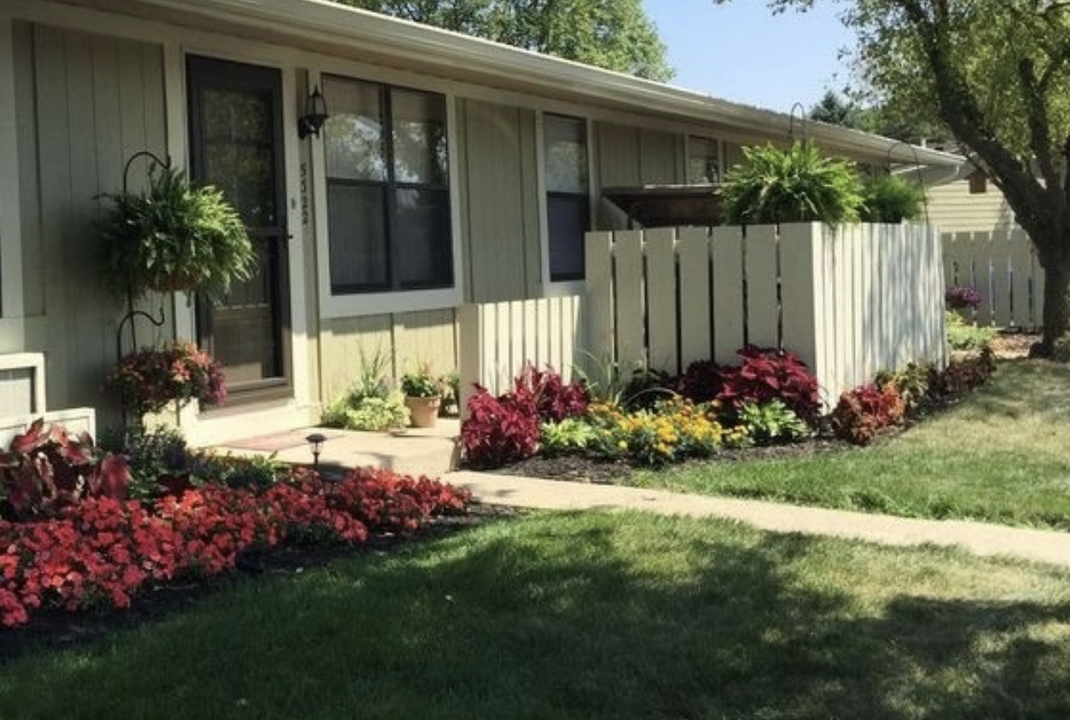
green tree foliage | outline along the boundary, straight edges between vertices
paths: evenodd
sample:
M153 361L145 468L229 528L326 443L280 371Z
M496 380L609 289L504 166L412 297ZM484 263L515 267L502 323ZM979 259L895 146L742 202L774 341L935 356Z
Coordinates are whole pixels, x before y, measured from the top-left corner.
M1044 332L1040 354L1068 355L1057 346L1070 344L1070 55L1070 3L1066 0L826 0L844 5L843 22L856 31L858 42L854 58L855 72L879 105L895 109L900 117L932 118L943 123L966 149L972 161L982 168L1002 191L1024 230L1029 234L1046 275L1044 306ZM768 0L775 13L792 7L805 10L820 0Z
M812 107L808 114L810 119L824 123L857 129L869 130L866 124L865 110L852 101L844 98L832 91L827 91L819 102Z
M670 80L674 73L665 60L666 49L654 25L646 15L640 0L336 0L352 6L480 37L514 46L644 78L661 81Z

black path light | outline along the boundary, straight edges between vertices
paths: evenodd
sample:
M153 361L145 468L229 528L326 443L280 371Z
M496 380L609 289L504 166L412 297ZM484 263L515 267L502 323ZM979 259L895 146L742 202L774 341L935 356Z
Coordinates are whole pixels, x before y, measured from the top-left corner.
M321 433L316 432L311 434L306 437L306 441L309 443L309 447L313 457L313 469L318 471L318 464L323 445L326 441L327 437Z

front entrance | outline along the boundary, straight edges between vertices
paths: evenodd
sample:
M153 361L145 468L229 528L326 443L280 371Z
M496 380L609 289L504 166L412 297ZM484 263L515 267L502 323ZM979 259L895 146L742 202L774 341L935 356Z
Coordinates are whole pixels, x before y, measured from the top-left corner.
M191 177L198 183L217 186L244 219L258 259L252 279L232 284L230 294L218 301L197 300L198 341L224 364L232 400L289 396L291 387L290 350L288 341L289 295L287 284L287 227L282 147L281 76L277 69L192 56L187 61L189 96Z

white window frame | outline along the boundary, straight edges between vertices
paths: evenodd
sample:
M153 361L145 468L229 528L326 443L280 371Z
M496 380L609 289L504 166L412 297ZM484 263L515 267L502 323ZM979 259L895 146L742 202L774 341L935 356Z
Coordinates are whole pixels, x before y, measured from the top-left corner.
M543 107L536 113L537 159L537 185L539 192L538 204L540 216L541 274L543 281L543 295L547 297L556 297L580 294L585 291L586 279L573 279L561 281L552 280L550 261L548 190L546 166L546 143L544 119L547 114L566 116L585 121L585 125L588 172L588 228L595 228L596 206L599 193L599 179L597 174L596 143L591 141L594 136L594 120L589 116L570 109L557 110Z
M330 319L443 309L459 307L463 301L463 273L460 222L458 138L455 94L422 84L386 77L378 73L362 72L352 68L331 67L309 72L309 85L322 85L322 74L329 74L345 78L434 93L445 96L447 151L453 283L450 287L433 289L333 294L330 267L326 164L323 137L310 136L317 246L317 272L321 318ZM330 109L330 98L326 97L328 113Z

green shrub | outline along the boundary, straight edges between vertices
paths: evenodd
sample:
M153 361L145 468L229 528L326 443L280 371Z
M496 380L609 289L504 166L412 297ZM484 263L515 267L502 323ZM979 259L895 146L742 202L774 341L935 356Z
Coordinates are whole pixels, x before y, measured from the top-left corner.
M363 397L351 391L328 406L323 412L321 421L324 426L359 431L377 432L408 426L410 413L399 393L390 393L386 397L368 396Z
M227 486L233 488L266 488L289 477L290 467L276 460L275 452L268 456L253 456L219 455L208 453L199 453L192 461L190 471L191 477L199 483L208 483Z
M861 219L866 222L881 223L898 223L904 220L913 220L919 218L922 214L924 199L924 189L915 183L896 175L880 174L867 181L864 186L864 204L861 210Z
M547 455L559 455L585 451L596 434L594 428L582 418L569 417L557 422L546 422L541 425L539 443L541 452Z
M161 426L150 429L133 430L126 435L125 451L132 475L129 493L131 497L143 500L153 498L160 494L161 479L180 476L188 473L190 462L190 455L185 438L181 431L175 428Z
M738 423L747 430L749 437L758 445L793 442L811 436L810 426L780 400L772 400L764 403L744 403L739 409L737 415Z
M930 388L930 379L935 371L935 366L931 363L910 362L902 369L894 371L884 370L877 373L873 383L879 387L884 387L889 384L893 385L899 393L906 410L911 411L917 408L929 394Z
M957 312L947 311L945 317L945 326L948 343L952 350L973 350L982 349L989 346L994 339L997 333L995 329L990 327L981 327L969 322Z
M735 166L728 172L722 194L722 206L726 221L730 224L764 224L819 221L832 225L858 221L863 201L862 187L852 164L844 160L826 158L810 143L796 142L786 151L771 145L744 148L745 164Z

